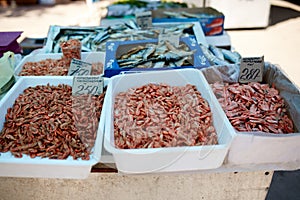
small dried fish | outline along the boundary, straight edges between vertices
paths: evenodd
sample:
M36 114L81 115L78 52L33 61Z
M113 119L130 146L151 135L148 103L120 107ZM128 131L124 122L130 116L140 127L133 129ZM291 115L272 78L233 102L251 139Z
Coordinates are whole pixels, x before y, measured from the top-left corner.
M119 67L124 68L152 68L173 67L177 67L189 65L192 65L190 61L192 57L196 50L189 51L191 50L186 51L187 45L181 45L181 49L177 48L167 41L162 44L157 45L153 44L148 44L144 46L140 45L136 46L131 49L126 53L121 55L117 60Z

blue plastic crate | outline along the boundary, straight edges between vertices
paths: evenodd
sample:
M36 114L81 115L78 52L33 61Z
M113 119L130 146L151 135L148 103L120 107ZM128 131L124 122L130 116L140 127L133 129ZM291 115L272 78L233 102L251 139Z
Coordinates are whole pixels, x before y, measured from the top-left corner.
M140 45L145 45L148 43L158 44L158 39L145 40L131 41L115 41L106 43L106 54L104 70L104 77L111 77L115 75L122 73L120 72L128 73L148 71L161 70L179 69L186 68L202 68L209 67L210 65L209 61L204 55L195 38L196 37L185 37L180 39L180 43L185 43L189 48L191 50L196 50L192 58L192 65L188 66L171 67L157 68L120 68L117 62L118 55L122 49L123 52L130 49L135 46Z

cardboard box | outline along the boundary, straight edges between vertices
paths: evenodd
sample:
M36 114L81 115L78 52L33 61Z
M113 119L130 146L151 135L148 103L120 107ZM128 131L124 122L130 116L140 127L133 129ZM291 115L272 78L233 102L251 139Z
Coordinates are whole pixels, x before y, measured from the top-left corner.
M149 43L158 44L158 39L147 40L131 41L126 41L122 42L118 41L114 42L106 42L106 54L104 70L104 77L111 77L118 74L122 72L141 72L157 70L167 70L174 69L189 68L193 68L197 67L202 68L210 66L208 59L204 56L197 42L194 37L186 37L180 39L180 43L185 43L189 48L190 50L194 50L196 51L192 57L192 60L190 60L191 65L189 66L172 67L156 68L120 68L117 62L118 57L132 48L139 45L143 46Z
M223 13L226 17L224 25L225 29L248 28L263 28L268 26L269 24L270 9L271 5L269 0L206 0L205 5L207 7L212 7L218 10Z
M162 18L182 18L181 13L188 13L189 15L188 17L186 16L184 17L188 18L198 19L201 26L206 37L207 36L218 35L222 35L224 30L224 21L225 19L224 14L213 8L209 7L205 7L203 8L185 8L163 9L159 9L155 10L152 12L152 16L155 20L155 18L161 19ZM165 12L169 12L173 13L173 17L168 16ZM180 15L178 16L176 17L176 15Z
M200 70L192 69L178 69L180 70L156 71L145 73L138 73L122 75L118 75L111 78L107 92L107 97L105 106L107 110L106 116L104 146L107 151L112 153L118 170L123 173L148 173L171 172L197 170L212 169L220 167L224 160L233 138L234 130L229 123L223 120L226 116L216 99ZM208 145L184 147L151 148L133 149L118 149L114 143L114 100L116 95L120 92L124 92L131 88L138 87L150 83L164 83L173 86L183 86L187 84L195 85L202 96L208 102L212 112L213 124L216 130L218 137L218 145Z

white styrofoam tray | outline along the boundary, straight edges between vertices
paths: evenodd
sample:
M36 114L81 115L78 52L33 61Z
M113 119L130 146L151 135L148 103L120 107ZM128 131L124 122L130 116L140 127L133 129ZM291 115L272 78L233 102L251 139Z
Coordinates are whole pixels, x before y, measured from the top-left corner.
M200 70L190 69L181 69L177 70L159 71L144 73L120 75L115 76L110 80L105 101L106 115L105 129L104 146L107 151L112 153L118 170L124 173L147 173L166 172L183 171L209 169L217 168L221 166L223 162L233 138L234 131L221 108ZM187 84L194 84L208 102L213 114L213 123L218 136L218 145L211 145L187 147L154 148L144 149L119 149L115 147L114 142L113 111L114 99L117 93L128 90L130 88L138 87L150 83L165 83L172 86L183 86Z
M236 166L248 169L250 169L260 165L269 165L273 167L273 170L279 170L290 169L291 167L296 165L300 168L300 136L299 129L296 133L284 134L278 134L253 131L249 132L240 132L235 129L234 138L230 147L226 161L225 161L228 166ZM271 82L266 80L264 81L270 85L274 85L279 91L282 97L289 99L290 104L287 106L288 110L292 110L296 113L299 109L300 96L299 95L299 88L292 82L291 82L286 73L278 66L265 63L265 68L264 77L268 77ZM222 80L225 76L227 80L237 82L239 73L239 66L235 65L231 65L229 66L215 66L203 69L201 69L209 83L212 84L217 81ZM299 112L297 117L293 119L299 125Z
M20 77L19 74L23 68L24 64L28 62L36 62L41 61L47 59L58 59L62 58L63 53L40 53L36 54L30 54L24 57L18 64L15 69L14 74L17 79ZM105 57L105 53L101 52L82 52L81 55L81 60L85 62L92 63L100 62L103 63L103 67L104 69ZM103 73L99 75L103 75Z
M80 179L87 178L91 170L92 166L99 162L101 155L103 142L104 124L105 120L104 119L105 112L102 112L101 115L98 129L97 136L93 150L89 160L80 160L82 159L75 160L70 156L65 160L50 159L37 157L33 159L26 155L21 158L15 158L10 152L0 153L0 176L11 177L28 177L51 178L63 178ZM23 91L25 89L31 86L41 85L45 85L48 83L51 85L65 84L72 85L73 77L51 77L21 77L18 81L4 97L0 104L0 130L2 130L8 108L12 106L15 100ZM104 84L108 85L108 79L104 79Z

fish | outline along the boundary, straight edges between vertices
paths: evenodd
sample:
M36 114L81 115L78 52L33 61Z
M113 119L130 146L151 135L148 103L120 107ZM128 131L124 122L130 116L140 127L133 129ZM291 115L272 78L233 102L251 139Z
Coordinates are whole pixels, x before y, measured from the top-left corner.
M216 47L213 45L209 44L209 50L218 58L222 60L224 60L224 56L221 49Z
M170 67L174 66L179 67L183 65L193 65L189 61L197 50L191 50L185 51L185 46L181 44L181 49L177 48L167 41L164 41L164 43L157 44L146 44L145 46L139 45L132 48L122 55L119 56L117 60L120 68L153 68Z
M205 46L201 44L200 43L200 47L203 53L208 60L212 63L216 65L226 65L231 64L228 61L222 60L217 57Z
M221 49L221 50L223 54L225 59L231 62L236 64L240 63L241 57L241 55L237 52L235 51L233 52L229 50L225 49Z
M106 51L106 42L111 41L141 40L145 40L150 39L157 38L162 30L169 33L177 34L181 37L189 36L192 32L186 31L195 25L192 23L185 23L177 25L167 26L163 26L159 25L145 30L140 29L133 20L131 20L125 23L121 23L106 27L77 27L61 28L58 26L51 26L50 29L51 32L55 32L55 35L50 37L55 39L53 39L50 52L55 53L61 53L60 42L65 41L76 38L81 41L82 45L82 51Z

